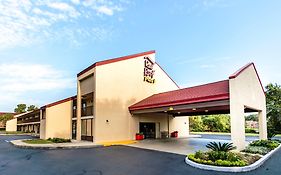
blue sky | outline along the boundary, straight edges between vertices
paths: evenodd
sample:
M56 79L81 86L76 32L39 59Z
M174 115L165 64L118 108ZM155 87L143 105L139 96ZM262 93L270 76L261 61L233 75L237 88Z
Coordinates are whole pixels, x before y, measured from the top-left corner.
M18 103L34 104L40 106L76 94L76 74L91 64L97 61L150 50L156 50L156 60L181 87L185 87L225 79L239 68L249 62L255 63L264 86L271 82L281 84L281 75L280 71L281 63L281 1L241 0L232 1L222 0L144 0L75 0L69 1L47 0L1 0L0 6L0 111L12 111Z

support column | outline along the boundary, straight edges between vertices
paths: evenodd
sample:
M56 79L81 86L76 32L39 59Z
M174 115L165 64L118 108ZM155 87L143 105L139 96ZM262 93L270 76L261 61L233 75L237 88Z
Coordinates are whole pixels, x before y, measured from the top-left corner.
M77 111L76 109L77 113L76 128L76 140L79 140L77 141L81 140L81 91L80 82L81 81L77 80Z
M259 139L262 140L266 140L267 138L267 129L266 114L266 109L263 110L259 112L258 113L259 130Z
M168 113L167 118L167 126L168 134L168 138L170 138L170 125L169 127L170 123L169 124L170 117Z
M246 144L245 139L245 125L244 110L244 106L239 104L231 104L230 107L231 131L231 139L235 147L236 145L238 151L244 149Z

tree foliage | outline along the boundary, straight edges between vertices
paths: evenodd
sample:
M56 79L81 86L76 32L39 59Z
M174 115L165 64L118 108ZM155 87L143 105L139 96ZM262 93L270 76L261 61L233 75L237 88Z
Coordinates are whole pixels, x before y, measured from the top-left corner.
M200 116L193 116L189 118L189 123L191 131L198 132L202 132L204 131L204 127L202 117Z
M27 109L27 111L32 111L38 109L35 105L30 105Z
M215 132L229 132L230 130L230 116L228 115L219 114L221 115L216 115L200 116L196 116L190 117L190 125L191 131L198 132L206 131Z
M9 120L13 119L13 114L3 114L1 115L0 116L0 121L2 124L3 122L5 126L7 124L5 123Z
M256 114L250 114L252 115L245 116L245 120L248 121L258 121L258 115Z
M18 114L26 112L26 106L27 108L26 104L18 104L16 108L15 107L14 112Z
M281 133L281 87L280 85L269 83L266 87L266 99L267 111L268 129L268 136L269 138L273 137L276 133Z
M32 111L37 109L39 108L34 105L31 105L27 107L27 105L25 104L18 104L16 108L15 107L14 112L18 114L23 113L28 111Z

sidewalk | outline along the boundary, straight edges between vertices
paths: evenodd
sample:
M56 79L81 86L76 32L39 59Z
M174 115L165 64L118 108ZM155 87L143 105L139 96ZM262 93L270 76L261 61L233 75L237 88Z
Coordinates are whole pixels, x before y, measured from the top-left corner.
M24 138L23 140L14 140L10 141L10 143L17 147L22 148L39 149L72 149L83 148L87 148L102 147L103 145L92 143L94 142L82 141L71 140L71 143L59 143L41 144L30 144L23 142Z

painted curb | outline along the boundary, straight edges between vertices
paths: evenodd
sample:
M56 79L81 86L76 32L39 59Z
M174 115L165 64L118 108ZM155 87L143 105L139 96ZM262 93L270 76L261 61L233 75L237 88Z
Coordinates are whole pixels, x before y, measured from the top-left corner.
M254 170L261 166L264 162L270 158L273 154L281 148L281 143L278 147L271 151L267 154L254 163L250 165L242 167L224 167L216 166L201 164L194 162L188 159L188 157L185 158L185 163L196 168L201 169L214 171L227 172L246 172Z
M81 146L77 145L55 145L55 143L53 144L47 144L43 146L41 145L34 145L36 144L30 145L26 144L21 141L25 140L29 140L28 139L25 139L21 140L13 140L9 142L16 147L20 148L31 149L81 149L92 148L103 147L103 145L79 145ZM21 143L18 143L19 142Z

